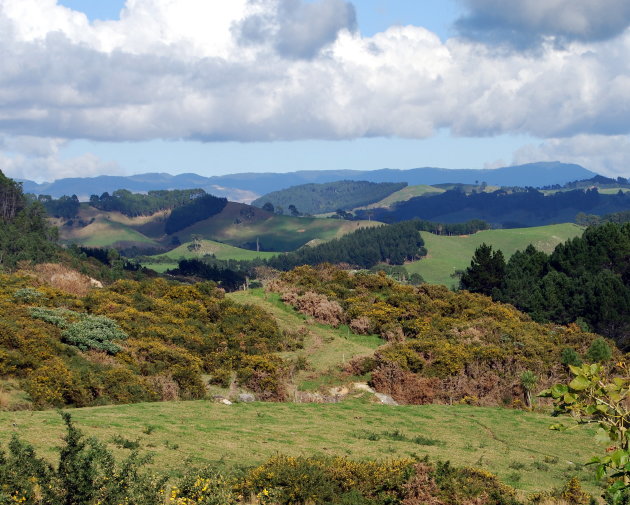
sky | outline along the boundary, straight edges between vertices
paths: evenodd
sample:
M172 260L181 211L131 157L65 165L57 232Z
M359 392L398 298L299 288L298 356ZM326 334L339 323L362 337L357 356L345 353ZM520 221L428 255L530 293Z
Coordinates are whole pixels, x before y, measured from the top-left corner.
M160 172L176 173L193 172L208 176L239 172L436 167L453 168L488 168L539 161L570 161L607 176L630 177L630 1L621 0L371 0L0 0L0 165L0 170L12 177L41 181L72 177Z

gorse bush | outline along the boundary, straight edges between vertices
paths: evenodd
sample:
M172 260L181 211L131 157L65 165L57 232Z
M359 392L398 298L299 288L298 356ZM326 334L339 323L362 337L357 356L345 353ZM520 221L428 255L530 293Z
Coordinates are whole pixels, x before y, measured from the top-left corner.
M164 501L166 478L154 475L142 468L148 460L139 456L134 450L123 461L118 462L107 448L98 440L86 437L73 425L69 413L62 414L66 428L64 443L60 449L58 466L54 467L44 460L38 457L32 447L14 437L8 447L8 453L0 453L0 504L79 505L133 503L139 505L155 505Z
M350 273L329 265L315 267L303 266L282 274L278 279L267 283L267 289L281 294L283 300L317 319L317 313L309 303L306 311L300 301L306 298L317 301L317 307L323 307L325 303L342 308L335 315L336 320L349 326L355 333L379 333L389 343L378 349L370 361L362 358L348 365L348 372L371 373L371 383L378 391L392 395L398 402L409 403L454 402L474 398L476 403L488 405L527 403L534 386L530 380L535 376L541 389L567 377L566 359L587 354L590 348L600 348L597 335L584 331L576 325L539 324L512 306L494 302L488 297L463 291L455 293L442 286L421 285L417 286L402 285L383 274ZM604 347L614 355L612 348L602 339Z
M87 296L81 297L46 286L34 287L37 281L15 275L0 276L0 370L2 378L19 380L31 403L38 408L68 405L80 406L147 401L205 398L207 376L227 386L235 376L240 386L256 391L261 399L282 400L286 394L285 382L290 365L273 354L299 344L302 336L285 336L273 319L259 308L237 304L224 297L224 292L213 283L183 285L159 279L149 279L142 281L121 280L106 288L90 291ZM29 295L15 297L16 292Z

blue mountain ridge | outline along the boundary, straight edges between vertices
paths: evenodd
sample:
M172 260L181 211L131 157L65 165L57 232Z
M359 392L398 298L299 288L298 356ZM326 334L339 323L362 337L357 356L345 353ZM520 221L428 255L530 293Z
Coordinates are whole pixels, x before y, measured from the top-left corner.
M333 182L343 180L359 180L373 182L406 182L410 185L452 183L480 183L484 181L489 185L539 187L592 178L597 174L579 165L556 162L540 162L492 169L450 169L427 167L410 169L344 170L299 171L284 173L258 173L252 172L206 177L192 173L173 175L166 173L147 173L128 176L102 176L82 178L67 178L41 183L21 179L25 193L46 194L56 197L75 194L84 200L90 195L124 189L134 192L146 192L151 190L200 188L216 196L225 196L234 201L251 201L257 196L300 184Z

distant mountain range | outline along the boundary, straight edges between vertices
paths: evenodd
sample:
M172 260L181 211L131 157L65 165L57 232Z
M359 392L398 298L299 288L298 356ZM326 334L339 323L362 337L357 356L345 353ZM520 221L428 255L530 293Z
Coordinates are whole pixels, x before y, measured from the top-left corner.
M25 193L46 194L56 197L75 194L83 201L93 194L125 189L136 192L164 189L186 189L199 188L218 196L224 196L233 201L249 203L258 197L267 193L306 183L322 183L346 180L377 182L405 182L409 185L455 183L471 184L485 182L489 185L504 186L526 186L539 187L592 178L597 174L579 165L556 162L542 162L492 169L450 169L426 167L406 170L394 169L384 169L368 171L345 170L300 171L285 173L244 173L206 177L190 173L175 175L164 173L148 173L129 176L102 176L86 178L68 178L43 183L21 180Z

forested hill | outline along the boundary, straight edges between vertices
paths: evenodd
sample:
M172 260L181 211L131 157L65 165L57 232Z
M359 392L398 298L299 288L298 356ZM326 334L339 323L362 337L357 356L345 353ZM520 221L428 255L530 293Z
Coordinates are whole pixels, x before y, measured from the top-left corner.
M342 181L320 184L307 184L295 186L267 194L254 201L252 205L262 207L269 203L275 208L281 207L286 210L293 206L299 212L305 214L319 214L333 212L339 209L346 210L376 202L407 186L406 182L392 183L376 183L364 181L355 181L346 180Z
M467 194L456 189L432 196L417 197L399 203L388 209L371 209L369 213L373 219L385 222L396 222L416 218L449 223L459 222L470 219L480 219L505 228L536 226L573 221L578 213L583 213L601 215L630 209L630 193L602 194L596 189L559 192L549 195L532 188L514 188L510 191L500 190L489 193L477 193ZM366 218L369 212L360 210L355 213L360 218Z

